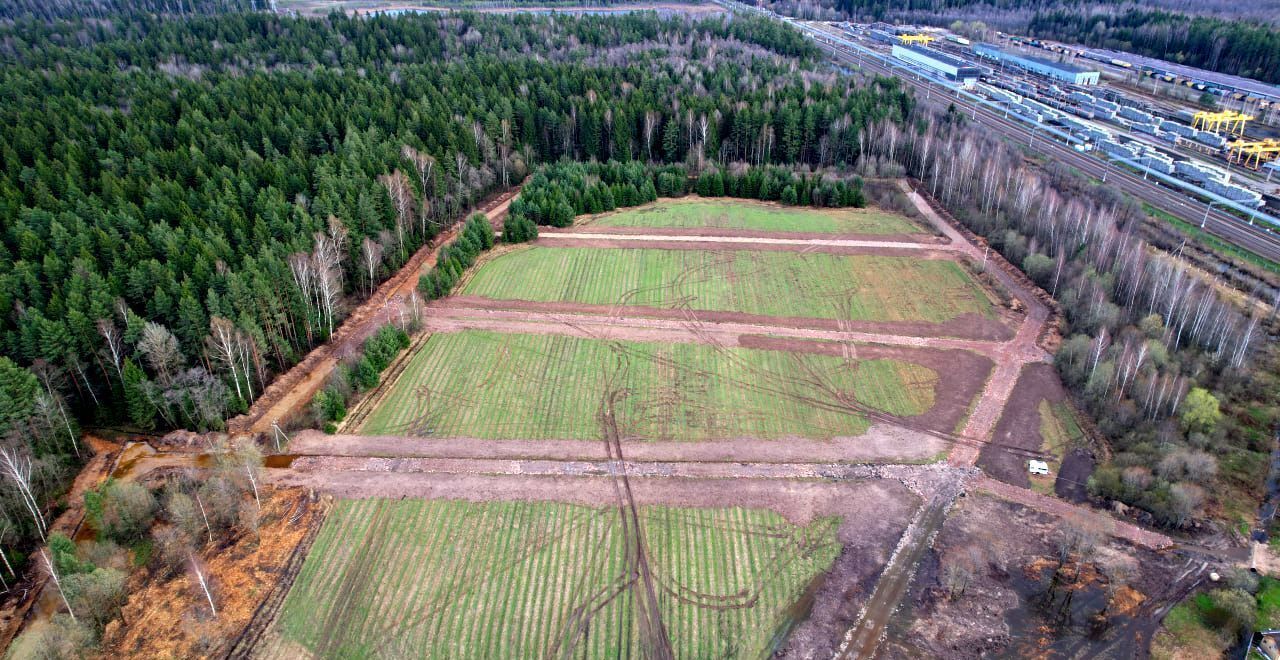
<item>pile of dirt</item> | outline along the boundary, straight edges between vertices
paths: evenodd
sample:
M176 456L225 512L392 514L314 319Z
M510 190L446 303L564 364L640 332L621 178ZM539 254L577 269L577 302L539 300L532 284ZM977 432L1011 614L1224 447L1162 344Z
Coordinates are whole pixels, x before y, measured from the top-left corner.
M264 509L258 535L243 534L226 544L205 548L197 557L209 583L217 610L215 618L193 574L186 572L171 575L145 570L131 576L128 588L130 596L121 610L121 618L109 624L103 634L101 658L191 658L223 656L277 583L289 577L283 574L298 544L323 517L321 508L312 495L301 489L265 490Z

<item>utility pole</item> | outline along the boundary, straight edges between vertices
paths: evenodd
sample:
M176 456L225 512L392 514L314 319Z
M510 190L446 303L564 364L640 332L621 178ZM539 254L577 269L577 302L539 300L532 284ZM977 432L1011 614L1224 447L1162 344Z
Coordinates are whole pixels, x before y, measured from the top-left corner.
M1213 206L1215 202L1211 201L1207 204L1205 213L1200 226L1201 230L1205 227L1210 211Z

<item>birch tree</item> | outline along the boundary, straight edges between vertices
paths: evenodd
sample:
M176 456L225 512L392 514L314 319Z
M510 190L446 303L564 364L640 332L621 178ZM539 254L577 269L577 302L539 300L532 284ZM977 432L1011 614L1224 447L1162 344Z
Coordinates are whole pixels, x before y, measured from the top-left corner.
M123 362L125 358L122 333L112 320L106 318L97 320L97 330L103 338L107 355L120 381L124 383L123 370Z
M45 535L47 528L43 513L32 488L31 480L32 474L32 462L30 457L22 454L10 447L0 447L0 470L9 480L20 494L20 498L31 517L42 542L46 540Z
M361 243L361 250L360 254L363 271L366 275L368 285L369 295L372 296L376 279L376 274L382 263L383 249L382 244L366 236Z

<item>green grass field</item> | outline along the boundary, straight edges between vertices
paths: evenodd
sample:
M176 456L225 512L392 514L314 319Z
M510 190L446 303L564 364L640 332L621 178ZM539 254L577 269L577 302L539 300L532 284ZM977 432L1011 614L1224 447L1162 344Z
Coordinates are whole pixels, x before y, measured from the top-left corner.
M619 342L558 336L464 331L432 335L362 426L360 433L501 439L598 439L602 434L597 417L602 396L611 389L624 392L615 409L621 431L629 437L653 440L701 441L709 439L807 437L823 439L861 434L868 422L841 404L851 400L900 416L920 414L932 407L938 375L926 367L893 360L864 360L851 365L837 357L774 351L717 347L701 344Z
M531 246L507 252L481 265L463 289L461 294L515 300L682 307L707 311L734 311L765 315L879 321L910 321L943 322L965 313L993 314L991 303L973 279L954 261L891 256L843 256L821 253L800 254L794 252L571 248Z
M616 508L593 508L559 503L341 500L327 518L264 644L255 652L261 657L583 658L639 657L643 638L636 618L645 591L630 568L620 513ZM831 565L841 548L834 534L839 520L826 517L800 528L772 512L737 508L712 510L647 507L640 509L641 528L662 623L678 658L763 657L809 583Z
M874 235L920 233L922 229L904 217L873 209L819 209L775 206L738 200L692 200L688 201L663 201L653 205L610 213L580 223L585 226L671 228L713 228L789 232L804 232L842 234L867 234Z

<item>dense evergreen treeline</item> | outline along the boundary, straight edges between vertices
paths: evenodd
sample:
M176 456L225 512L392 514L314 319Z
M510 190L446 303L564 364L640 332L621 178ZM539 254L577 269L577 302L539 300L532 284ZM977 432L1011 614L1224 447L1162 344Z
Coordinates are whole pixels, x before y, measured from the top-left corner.
M727 196L780 202L784 204L826 207L865 206L866 201L858 178L850 182L820 174L810 175L782 167L754 167L742 165L725 169L707 166L694 178L686 167L676 164L657 166L634 161L624 163L615 161L585 163L565 161L538 168L510 208L504 239L510 242L520 242L537 237L536 225L568 227L577 215L598 213L650 203L661 197L678 197L692 192L709 197Z
M178 15L207 14L246 11L264 11L270 9L272 4L270 0L7 0L0 4L0 18L31 17L46 20L86 17L103 19L133 14L155 14Z
M420 293L428 300L435 300L448 295L460 279L465 270L474 264L480 254L493 247L495 240L494 232L486 217L478 213L471 216L466 222L459 236L452 242L441 249L437 257L436 263L429 272L421 276L417 286Z
M663 20L650 13L607 18L446 16L298 19L256 13L193 17L179 22L145 15L102 20L43 22L28 18L0 26L0 351L15 363L1 389L21 390L6 444L34 462L33 501L46 503L75 449L57 435L79 418L151 428L212 428L253 401L270 379L330 335L351 306L457 216L491 191L516 183L536 162L563 158L703 164L708 161L825 166L853 161L861 154L864 127L874 121L899 121L913 104L896 82L882 80L858 89L832 73L812 69L812 47L791 30L757 19ZM3 508L20 537L32 534L34 525L16 499ZM46 434L32 443L27 428ZM40 384L33 394L26 371Z

